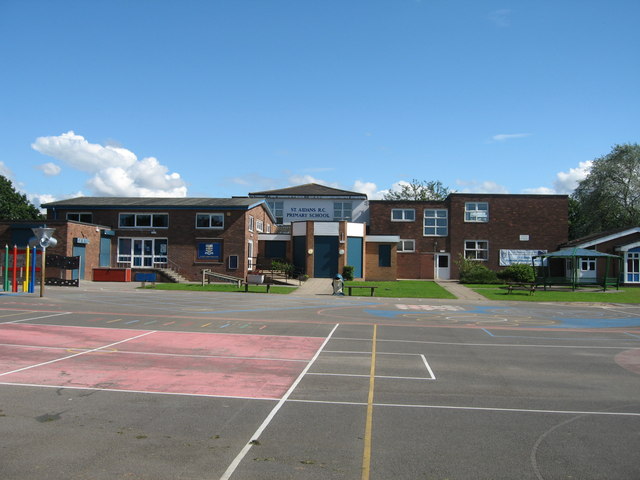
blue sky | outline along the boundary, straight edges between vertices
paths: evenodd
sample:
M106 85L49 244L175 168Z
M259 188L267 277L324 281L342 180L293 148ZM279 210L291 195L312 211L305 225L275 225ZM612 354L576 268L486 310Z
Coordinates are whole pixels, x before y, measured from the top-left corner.
M176 196L223 197L311 182L365 192L375 199L404 180L439 180L456 191L508 193L569 193L588 170L590 161L608 153L614 144L639 142L640 0L543 0L189 0L59 1L0 0L0 171L36 203L80 195Z

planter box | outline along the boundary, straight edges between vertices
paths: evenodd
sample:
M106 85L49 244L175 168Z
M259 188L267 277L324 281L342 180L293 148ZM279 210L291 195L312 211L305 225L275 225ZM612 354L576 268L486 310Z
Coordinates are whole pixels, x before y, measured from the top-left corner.
M127 268L93 268L93 281L114 282L131 282L131 269Z

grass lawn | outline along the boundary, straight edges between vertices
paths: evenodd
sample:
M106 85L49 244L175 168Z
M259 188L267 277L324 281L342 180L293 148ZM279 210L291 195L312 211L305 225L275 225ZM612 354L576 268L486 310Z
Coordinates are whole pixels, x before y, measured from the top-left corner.
M203 286L200 284L188 284L166 283L159 283L154 286L152 285L148 285L142 288L162 290L185 291L221 292L239 292L244 293L244 286L239 288L233 284L210 284ZM292 287L274 286L272 285L270 289L270 293L277 294L288 294L296 289ZM266 293L266 286L261 286L249 285L249 293Z
M562 288L554 287L554 290L550 290L544 291L540 286L533 295L529 295L529 291L519 290L515 290L509 295L504 285L491 285L469 284L467 286L490 300L511 301L549 302L585 302L596 303L600 302L607 303L640 303L640 288L626 287L621 287L620 290L608 289L605 293L596 289L581 289L574 291L568 288Z
M450 299L455 299L456 297L435 283L436 282L426 281L398 280L400 281L384 281L380 282L374 281L367 282L361 281L353 281L345 282L345 285L349 285L378 286L374 295L378 297L411 298L427 298ZM369 290L363 289L357 289L352 291L353 296L369 296ZM345 287L345 295L347 291Z

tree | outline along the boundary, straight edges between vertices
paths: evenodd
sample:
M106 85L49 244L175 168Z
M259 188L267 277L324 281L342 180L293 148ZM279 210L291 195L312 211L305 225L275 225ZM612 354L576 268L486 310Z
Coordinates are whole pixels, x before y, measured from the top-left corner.
M42 216L37 208L27 200L26 195L21 194L14 189L12 182L0 174L0 220L37 220L42 219Z
M581 181L571 196L570 203L570 238L577 238L594 233L640 225L640 144L623 144L614 146L610 153L595 160L587 177Z
M414 179L409 183L402 183L400 186L400 191L390 191L383 196L383 200L408 200L433 201L444 200L451 192L449 188L444 186L441 181L419 181Z

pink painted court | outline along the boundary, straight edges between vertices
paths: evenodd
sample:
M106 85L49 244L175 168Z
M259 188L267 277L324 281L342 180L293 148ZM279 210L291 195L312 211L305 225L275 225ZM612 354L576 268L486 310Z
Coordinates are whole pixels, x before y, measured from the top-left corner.
M191 395L278 399L286 392L320 347L324 338L304 337L168 332L76 327L4 324L0 326L0 383L69 388L79 388Z

